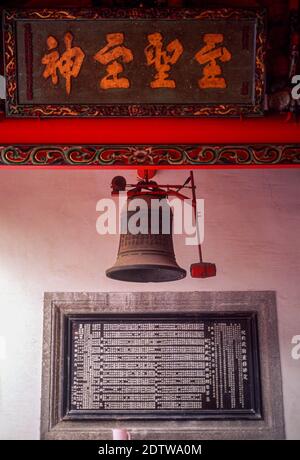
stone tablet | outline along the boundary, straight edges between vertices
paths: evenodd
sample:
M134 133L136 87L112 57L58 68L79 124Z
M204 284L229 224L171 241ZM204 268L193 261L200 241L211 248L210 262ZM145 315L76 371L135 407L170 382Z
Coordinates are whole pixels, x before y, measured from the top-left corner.
M161 315L157 316L129 315L100 316L86 319L70 318L68 343L66 383L65 391L66 403L66 416L71 418L138 417L223 418L260 418L261 414L256 315L250 312L244 314L232 313L193 315Z

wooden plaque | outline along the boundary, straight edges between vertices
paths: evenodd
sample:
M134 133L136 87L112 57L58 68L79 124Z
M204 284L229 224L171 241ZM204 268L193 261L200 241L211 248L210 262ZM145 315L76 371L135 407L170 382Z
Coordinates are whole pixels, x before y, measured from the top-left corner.
M7 82L6 114L20 117L82 116L86 117L129 116L223 116L259 115L263 113L265 71L264 62L265 47L264 14L261 10L246 11L227 9L212 10L164 9L138 9L45 10L12 10L4 11L5 70Z

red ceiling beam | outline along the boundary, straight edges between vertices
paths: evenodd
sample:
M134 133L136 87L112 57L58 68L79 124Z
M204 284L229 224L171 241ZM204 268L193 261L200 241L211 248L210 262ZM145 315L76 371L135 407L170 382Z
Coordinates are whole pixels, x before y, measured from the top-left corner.
M39 144L117 144L121 143L133 144L146 143L150 144L161 143L167 144L186 143L269 143L300 143L300 123L295 121L286 121L286 115L273 117L250 119L169 119L79 119L1 119L0 124L0 144L18 144L22 143Z

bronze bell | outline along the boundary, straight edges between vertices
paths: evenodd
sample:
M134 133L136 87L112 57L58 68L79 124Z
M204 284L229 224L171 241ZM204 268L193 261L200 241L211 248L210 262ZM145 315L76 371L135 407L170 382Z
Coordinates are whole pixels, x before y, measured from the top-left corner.
M146 192L143 194L134 194L127 199L127 203L121 213L121 220L127 223L136 212L128 209L132 199L138 198L146 203L144 208L148 216L147 222L147 232L134 234L130 233L129 228L126 234L121 233L118 253L115 265L110 268L106 271L106 275L110 278L122 281L135 282L163 282L179 280L185 278L186 274L185 270L178 266L176 262L174 251L172 235L172 229L173 213L166 200L166 196L156 197L156 203L163 203L156 215L157 219L157 224L155 233L152 232L151 205L154 198L152 194ZM168 216L164 215L165 212Z

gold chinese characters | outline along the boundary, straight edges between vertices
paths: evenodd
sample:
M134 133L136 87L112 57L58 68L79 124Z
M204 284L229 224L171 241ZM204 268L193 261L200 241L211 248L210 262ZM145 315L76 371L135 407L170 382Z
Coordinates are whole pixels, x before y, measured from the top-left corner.
M222 69L217 63L218 58L222 62L226 62L231 60L231 54L225 47L221 46L216 46L222 43L224 39L223 34L204 34L204 41L206 44L200 51L196 53L195 58L200 64L206 64L203 71L204 75L199 81L199 87L204 89L205 88L226 88L226 82L224 78L219 76L222 74Z
M127 65L134 60L134 52L124 44L125 40L124 33L118 32L106 34L106 44L94 54L93 59L105 67L106 74L99 80L100 90L127 89L131 87L130 77L126 75ZM48 35L47 42L48 52L42 57L41 61L45 68L42 75L46 80L50 77L53 85L57 85L59 81L59 72L65 80L66 92L70 96L72 78L77 78L80 73L85 56L84 51L78 46L72 46L74 38L71 32L67 32L64 37L65 51L60 55L58 48L59 44L57 39L52 35ZM176 89L176 80L170 76L174 66L180 61L184 51L183 46L177 38L164 45L164 36L158 31L147 35L148 42L144 49L147 67L153 66L156 72L153 79L148 84L151 89L165 88ZM223 45L224 39L223 34L204 34L203 39L205 45L194 55L194 59L203 66L203 75L198 81L199 89L210 89L214 88L223 89L227 88L226 78L222 74L222 69L219 63L226 63L232 59L232 53Z
M42 57L42 62L46 67L43 73L43 77L46 79L50 77L54 85L57 85L58 79L57 70L66 79L66 91L68 95L71 93L71 77L76 78L79 74L85 55L80 47L72 47L73 36L70 32L66 32L64 39L64 42L67 50L60 56L56 48L58 47L58 42L56 38L50 35L47 39L47 45L50 52Z
M100 87L105 90L113 88L130 88L130 82L128 78L124 77L119 78L118 75L123 72L124 68L118 61L119 60L125 63L130 63L133 59L133 55L131 50L123 46L124 38L124 33L113 33L106 35L107 45L104 47L94 55L94 59L102 64L107 66L106 70L107 74L100 82Z
M145 49L145 53L148 65L154 65L157 72L153 80L150 84L151 88L175 88L176 84L174 80L168 79L168 73L173 65L177 62L183 52L183 48L181 44L177 39L173 41L166 46L166 51L163 50L163 36L159 33L153 33L148 36L149 45Z

